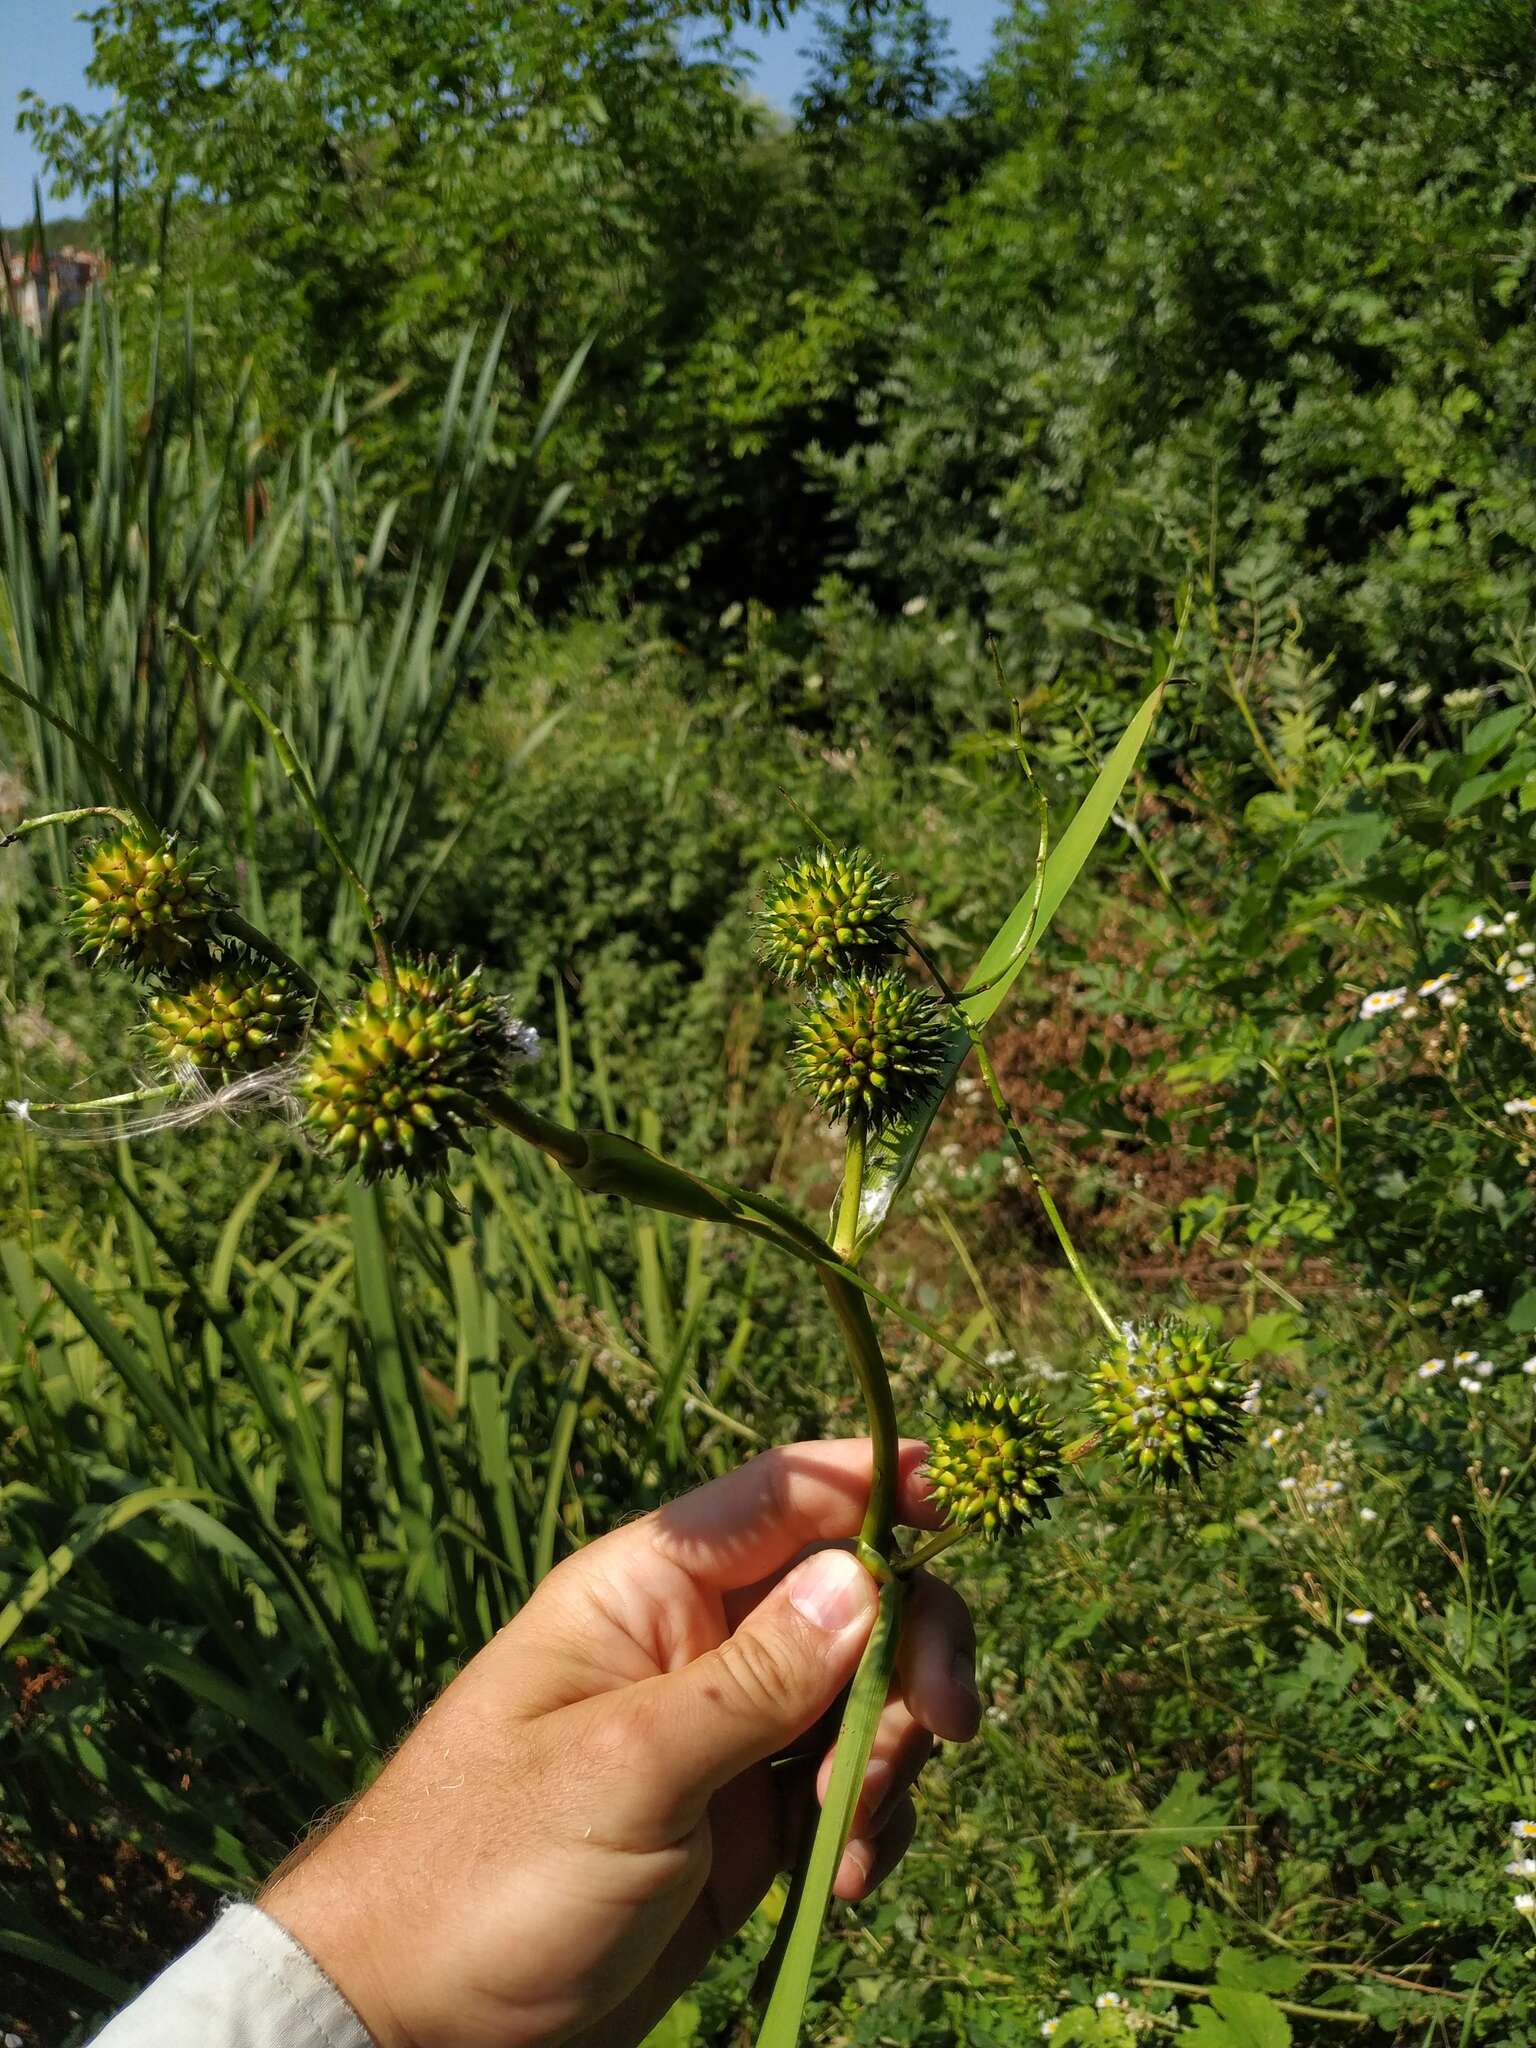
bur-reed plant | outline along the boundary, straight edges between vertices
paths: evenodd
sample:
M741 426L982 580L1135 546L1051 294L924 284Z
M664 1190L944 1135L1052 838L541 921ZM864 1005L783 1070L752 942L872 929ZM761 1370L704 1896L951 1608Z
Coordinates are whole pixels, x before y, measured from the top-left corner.
M790 1065L797 1081L844 1143L841 1189L825 1235L777 1197L686 1167L614 1130L583 1127L530 1106L519 1080L537 1036L484 991L475 970L403 954L288 731L228 664L188 635L188 645L264 729L301 805L335 858L373 938L374 968L356 993L335 999L228 907L215 877L199 885L183 952L167 948L161 914L187 858L115 778L126 807L113 819L123 835L87 858L74 894L135 967L155 981L160 1039L183 1030L186 1054L164 1082L104 1104L17 1106L34 1126L89 1136L92 1113L133 1107L130 1134L189 1127L213 1112L279 1106L366 1190L389 1177L429 1190L478 1131L500 1127L543 1156L580 1192L743 1232L796 1262L826 1291L863 1404L874 1453L870 1494L856 1548L880 1585L879 1617L847 1699L826 1800L795 1879L766 1973L773 1981L759 2037L765 2048L789 2048L797 2040L821 1927L881 1710L895 1670L911 1574L959 1540L1019 1534L1061 1495L1073 1470L1102 1441L1133 1476L1164 1484L1194 1477L1231 1445L1254 1393L1199 1323L1170 1320L1146 1329L1115 1321L1093 1289L985 1051L984 1029L1021 973L1109 820L1160 706L1167 680L1162 672L1060 842L1053 847L1042 802L1034 875L965 984L956 988L905 919L901 886L863 850L820 843L784 866L762 899L758 929L764 957L805 991ZM947 1090L971 1057L1104 1334L1101 1354L1086 1367L1099 1424L1072 1441L1039 1404L989 1380L988 1371L865 1277L862 1263L907 1180ZM894 1527L898 1426L875 1310L897 1314L963 1360L978 1382L951 1417L936 1417L932 1481L947 1527L908 1551ZM247 1047L205 1022L250 1002L250 946L312 995L312 1022L270 1065L245 1072ZM1034 788L1017 705L1005 750ZM430 1552L435 1530L422 1514L407 1538ZM464 1562L448 1551L445 1598ZM45 815L25 822L12 837L60 822ZM175 1011L195 976L197 1011ZM143 932L154 934L154 959L143 959ZM146 854L155 886L140 880Z

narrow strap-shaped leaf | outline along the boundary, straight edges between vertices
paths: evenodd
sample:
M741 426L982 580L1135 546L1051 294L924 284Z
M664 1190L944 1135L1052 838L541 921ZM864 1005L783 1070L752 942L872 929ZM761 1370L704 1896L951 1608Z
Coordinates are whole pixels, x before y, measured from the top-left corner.
M801 1888L791 1910L793 1916L778 1973L758 2037L758 2048L796 2048L825 1914L855 1812L859 1794L894 1671L903 1614L906 1582L891 1578L882 1589L878 1617L854 1679L837 1738L832 1775L814 1837Z
M968 982L976 993L962 997L962 1012L970 1025L979 1029L993 1017L1038 945L1111 818L1155 720L1166 686L1161 681L1148 695L1109 756L1089 792L1046 863L1038 906L1033 885L1025 890L983 954ZM967 1029L956 1023L947 1037L943 1067L937 1081L916 1109L869 1147L854 1255L860 1254L883 1227L893 1202L908 1179L942 1101L969 1054L971 1042Z

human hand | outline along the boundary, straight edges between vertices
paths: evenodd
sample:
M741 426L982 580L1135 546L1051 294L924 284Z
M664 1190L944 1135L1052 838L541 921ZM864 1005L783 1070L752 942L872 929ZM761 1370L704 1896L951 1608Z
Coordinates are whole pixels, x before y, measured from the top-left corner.
M625 2048L640 2040L796 1854L812 1786L824 1794L831 1761L819 1723L853 1674L878 1609L875 1582L847 1549L817 1549L857 1533L871 1480L869 1443L849 1440L785 1446L588 1546L554 1570L525 1607L439 1697L378 1778L315 1845L281 1870L260 1902L330 1974L383 2048ZM864 1897L899 1861L916 1829L911 1787L938 1738L969 1741L979 1726L971 1619L954 1589L919 1572L908 1600L897 1680L883 1714L835 1890L844 1900ZM914 1527L939 1526L918 1474L925 1447L902 1443L899 1512Z

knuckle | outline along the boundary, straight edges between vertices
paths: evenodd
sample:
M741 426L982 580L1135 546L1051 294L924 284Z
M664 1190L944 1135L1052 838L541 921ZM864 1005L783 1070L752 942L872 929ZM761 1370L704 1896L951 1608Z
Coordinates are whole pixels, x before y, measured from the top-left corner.
M746 1631L728 1640L717 1654L717 1676L729 1696L728 1703L755 1719L777 1711L792 1688L785 1660L778 1646L758 1633Z

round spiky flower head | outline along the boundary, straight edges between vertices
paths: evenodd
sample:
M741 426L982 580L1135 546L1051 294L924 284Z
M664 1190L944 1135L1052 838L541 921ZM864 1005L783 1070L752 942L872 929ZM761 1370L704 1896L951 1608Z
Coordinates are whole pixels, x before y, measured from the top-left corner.
M69 922L81 952L95 964L106 962L139 974L153 972L169 978L186 975L206 954L209 917L215 905L207 872L198 871L196 847L179 847L171 840L149 841L130 831L88 853L80 868Z
M423 959L399 964L394 989L381 977L370 984L361 1000L316 1039L300 1083L307 1123L327 1151L371 1180L396 1170L419 1182L441 1172L452 1149L466 1145L470 1131L489 1122L484 1097L504 1084L515 1061L532 1056L537 1042L531 1030L508 1017L502 1004L481 990L477 978Z
M159 992L150 998L144 1032L156 1061L172 1075L190 1069L207 1078L222 1080L277 1065L297 1053L309 1019L310 1003L288 976L245 953L230 953L211 972L186 989Z
M896 881L860 848L818 849L784 864L764 897L756 920L759 955L774 972L789 981L809 981L877 967L901 951L906 941Z
M1122 1336L1105 1347L1093 1365L1094 1405L1107 1439L1134 1476L1169 1485L1186 1478L1198 1482L1204 1469L1229 1454L1243 1426L1250 1384L1227 1369L1226 1346L1213 1340L1207 1328L1176 1317L1144 1326L1122 1325Z
M806 1007L790 1053L792 1071L800 1086L832 1120L857 1121L876 1132L914 1106L941 1070L945 1035L942 1007L934 997L890 972L867 979L838 979L817 993Z
M987 1389L966 1394L959 1411L935 1433L926 1468L930 1489L948 1523L974 1529L989 1538L1004 1536L1047 1514L1050 1501L1061 1492L1061 1439L1034 1396Z

